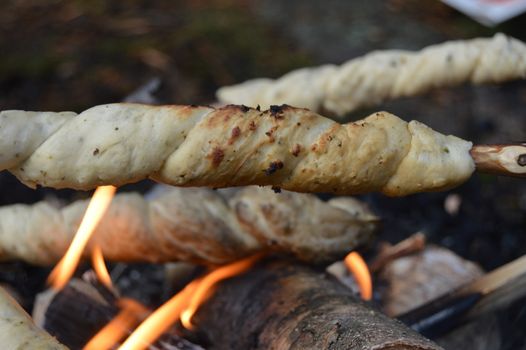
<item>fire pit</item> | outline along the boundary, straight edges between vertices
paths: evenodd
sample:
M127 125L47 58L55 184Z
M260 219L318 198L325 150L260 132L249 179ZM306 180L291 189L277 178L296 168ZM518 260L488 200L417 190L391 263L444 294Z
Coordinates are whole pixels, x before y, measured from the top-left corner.
M235 348L293 348L440 349L437 345L360 301L352 292L325 273L293 262L275 261L277 256L291 253L306 262L317 264L343 255L348 249L368 241L379 221L361 202L343 197L324 202L312 196L273 189L226 191L222 200L197 188L165 193L147 203L139 197L122 196L111 205L116 189L113 185L97 188L70 244L67 225L76 225L80 217L76 204L60 210L45 204L6 207L0 212L5 231L2 250L4 255L44 264L60 257L48 280L52 288L38 297L34 313L36 322L69 347L89 349L137 349L169 347L224 349ZM460 281L477 277L483 272L473 268L461 273L457 270L470 264L431 250L431 264L443 264L453 272L445 279L449 285L438 290L426 286L437 279L436 270L406 270L405 275L419 280L419 274L430 280L411 292L425 296L420 309L410 302L410 314L399 316L409 325L428 335L441 334L479 313L505 306L523 296L522 292L509 293L526 283L526 265L522 259L466 285ZM421 183L405 185L397 171L393 173L395 187L386 187L386 193L402 195L420 189L426 190L454 186L467 175L462 162L474 163L478 170L517 175L522 175L521 159L522 145L475 146L469 151L464 149L465 141L444 136L418 124L413 124L415 138L406 154L409 166L403 158L397 169L424 168L421 159L428 163L442 162L436 181L426 177ZM114 288L104 260L104 254L116 260L162 261L183 260L211 265L235 261L212 269L189 283L155 311L133 299L120 297L120 291ZM391 289L385 302L410 293L396 291L397 269L389 270L384 267L414 250L422 249L421 236L383 250L372 265L376 271L384 270ZM283 137L278 130L287 114L306 112L289 107L273 107L265 113L242 106L229 106L224 110L208 111L210 116L198 125L208 125L218 117L258 111L258 118L273 118L271 144ZM357 252L350 252L343 261L355 277L362 299L372 299L371 277L366 264ZM89 254L97 277L70 281L83 254ZM53 181L45 171L35 177L24 162L16 171L24 181ZM395 117L377 115L368 120L374 129L383 123L404 124ZM22 112L4 112L4 129L16 124ZM342 190L352 192L375 186L373 177L370 184L345 184ZM53 119L53 114L28 113L28 123L35 118ZM285 166L281 165L263 171L266 181ZM55 232L51 236L41 218L48 223L52 217ZM226 155L222 150L221 159L205 160L217 168ZM324 122L321 116L305 114L303 119ZM226 141L231 146L242 131L241 127L233 127L239 132ZM120 106L102 106L95 110L119 111ZM93 158L107 151L101 146L93 151ZM78 178L79 187L91 186L90 181ZM87 251L87 245L97 226L101 226ZM93 113L75 117L74 121L87 120ZM317 140L309 150L316 152L320 144ZM409 178L419 181L418 174L408 173ZM82 336L76 329L89 330ZM179 111L186 107L165 107ZM55 131L51 137L66 135ZM155 113L164 113L163 109L154 108ZM419 158L422 151L430 158ZM82 307L74 313L80 299ZM316 179L314 186L324 186ZM214 149L227 147L219 143ZM134 238L123 241L126 234ZM450 211L458 210L448 203ZM125 110L136 106L123 105ZM394 308L403 305L394 301ZM376 167L389 166L379 162Z
M496 311L512 307L524 298L526 263L523 258L486 264L487 272L444 247L456 245L436 238L438 226L464 227L459 223L481 183L486 175L476 175L455 193L418 195L395 200L368 193L374 191L397 196L452 188L467 180L475 169L481 173L524 176L524 143L473 145L459 138L442 135L418 122L407 123L386 112L375 113L363 121L341 125L306 110L284 105L276 106L272 100L267 111L258 106L230 105L225 107L112 105L100 106L80 114L5 112L0 122L0 145L14 143L0 157L0 164L26 184L89 189L98 186L91 202L67 200L67 206L45 203L0 207L0 259L19 260L48 268L29 267L21 263L5 264L6 289L28 309L34 304L32 321L6 293L0 295L4 344L29 348L114 349L374 349L507 348L502 340L507 336ZM171 185L222 187L257 184L270 187L217 190L155 186L147 195L115 193L119 186L148 177ZM308 94L309 107L338 113L356 108L341 96L326 95L312 101L317 83ZM487 42L519 47L523 44L497 35ZM399 242L401 231L407 236L408 228L426 231ZM38 287L20 288L23 273ZM384 68L403 67L406 61L403 55ZM286 191L330 192L319 197ZM381 95L378 101L418 92L404 93ZM137 148L133 143L136 134L148 142ZM490 74L477 82L501 82ZM419 211L419 226L407 222ZM363 194L359 200L334 194ZM523 342L523 337L514 335L508 344ZM432 218L421 214L426 208L431 203ZM460 57L444 55L446 65ZM433 238L443 246L426 243L426 236ZM392 243L373 239L377 232ZM170 122L176 118L182 127L176 130ZM327 67L313 72L330 72L335 67ZM82 145L73 152L72 140ZM287 88L297 98L306 96ZM521 76L511 72L504 80ZM142 152L160 148L159 154ZM421 90L434 87L426 81ZM318 81L310 70L305 75ZM90 268L81 259L91 260ZM142 126L133 131L132 123Z

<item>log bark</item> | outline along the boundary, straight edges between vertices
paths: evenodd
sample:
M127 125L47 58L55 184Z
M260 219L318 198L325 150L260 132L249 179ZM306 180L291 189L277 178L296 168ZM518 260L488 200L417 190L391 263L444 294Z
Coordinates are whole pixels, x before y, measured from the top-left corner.
M208 349L373 349L441 349L439 346L424 338L397 321L389 318L358 299L346 288L326 274L305 267L284 262L262 263L246 274L231 279L219 285L212 297L202 305L192 320L198 335L206 340Z

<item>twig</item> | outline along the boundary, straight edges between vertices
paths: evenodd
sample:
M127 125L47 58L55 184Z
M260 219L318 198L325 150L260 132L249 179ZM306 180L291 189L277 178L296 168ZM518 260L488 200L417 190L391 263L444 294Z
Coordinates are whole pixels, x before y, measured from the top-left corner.
M472 148L470 153L475 162L477 170L481 172L518 177L526 177L526 143L517 143L515 144L478 145L477 145Z
M376 272L382 269L385 265L394 260L398 258L418 252L422 251L425 247L426 239L424 233L418 232L400 242L394 245L390 245L389 243L384 243L380 248L379 252L375 258L370 264L369 268L372 272Z
M436 336L444 333L461 323L466 322L483 314L504 308L522 297L526 296L526 255L515 260L448 294L403 315L397 318L426 336Z

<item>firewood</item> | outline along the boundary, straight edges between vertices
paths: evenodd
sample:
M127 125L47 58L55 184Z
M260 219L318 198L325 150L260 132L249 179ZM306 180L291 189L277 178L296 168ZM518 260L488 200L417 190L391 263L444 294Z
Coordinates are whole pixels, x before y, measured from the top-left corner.
M92 337L114 318L119 312L119 298L99 284L89 282L79 279L72 279L66 287L59 292L52 290L46 291L38 296L33 314L35 321L39 326L52 334L72 349L82 349ZM181 337L172 330L163 335L158 341L148 347L149 350L204 350L200 347ZM133 331L133 326L122 331L125 338ZM136 326L147 314L137 315Z
M526 77L526 45L522 42L498 33L492 38L483 38L461 41L452 41L437 45L430 46L418 52L395 50L373 52L365 56L350 60L340 66L330 65L295 70L276 80L266 79L254 79L237 85L220 88L217 92L217 97L221 102L228 103L244 104L266 108L274 104L285 103L318 111L326 110L340 116L359 108L378 104L384 101L400 97L416 95L437 87L456 85L466 82L477 84L486 83L497 83Z
M448 293L402 315L398 317L412 327L426 334L439 335L444 333L453 327L494 311L505 308L515 301L526 295L526 256L521 257L459 287Z
M250 185L266 185L301 192L330 192L338 194L355 194L375 191L396 197L417 192L446 190L466 181L475 169L475 164L469 153L471 143L453 136L445 136L416 121L408 123L386 112L375 113L360 122L340 124L307 110L285 106L272 106L267 112L240 106L228 106L220 109L192 106L150 106L134 104L111 104L94 107L79 114L71 113L5 111L0 113L0 170L7 169L29 186L43 185L58 188L90 189L100 185L121 185L149 178L172 185L222 187Z
M215 290L212 296L200 308L192 320L197 336L206 339L208 349L405 349L442 349L438 346L415 333L397 321L389 318L358 299L346 288L327 275L302 266L284 262L268 262L257 267L245 274L223 282Z
M120 194L116 196L95 232L85 252L88 257L93 246L100 246L107 260L153 262L186 261L204 264L223 264L262 251L281 252L311 263L334 262L356 247L371 239L379 221L362 203L351 198L338 198L325 202L312 195L287 192L276 194L268 189L253 187L245 188L233 193L228 193L200 188L168 188L163 189L163 194L149 201L137 194ZM0 208L0 259L20 259L34 264L49 265L56 263L64 254L86 209L87 201L79 201L59 209L45 202L34 205L13 205Z
M54 350L67 350L67 348L47 333L38 328L19 304L0 287L0 343L2 349L31 349Z
M394 245L392 245L386 242L382 242L379 246L379 250L373 261L369 264L369 268L372 273L382 270L386 265L399 258L410 255L414 253L420 252L425 249L426 238L424 234L420 232L417 232L404 240Z

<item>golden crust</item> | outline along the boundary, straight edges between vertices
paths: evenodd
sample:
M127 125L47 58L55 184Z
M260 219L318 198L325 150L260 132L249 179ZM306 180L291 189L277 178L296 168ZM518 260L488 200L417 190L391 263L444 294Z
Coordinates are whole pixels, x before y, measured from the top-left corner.
M354 194L376 191L399 197L416 192L440 190L458 185L467 179L474 170L474 164L469 154L471 143L452 136L445 136L415 122L409 124L386 112L378 112L356 123L339 124L310 111L286 106L274 106L265 111L233 105L218 109L206 107L174 106L150 106L134 104L110 104L91 108L74 117L69 114L56 114L57 126L52 134L42 132L39 128L26 128L33 123L41 123L43 116L51 124L48 113L5 111L0 114L0 136L7 146L25 132L22 158L6 158L0 165L0 169L7 168L23 182L31 186L39 185L60 188L91 189L100 185L121 185L147 178L178 186L194 186L223 187L250 185L267 185L300 192L330 192L340 194ZM432 166L433 172L427 171Z

